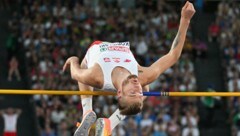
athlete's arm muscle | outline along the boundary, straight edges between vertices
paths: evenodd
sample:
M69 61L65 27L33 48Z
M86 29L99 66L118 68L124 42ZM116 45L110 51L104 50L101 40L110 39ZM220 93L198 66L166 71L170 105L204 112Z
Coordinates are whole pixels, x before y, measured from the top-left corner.
M94 77L94 67L87 69L82 69L79 64L79 59L76 57L70 57L65 63L63 67L63 71L64 71L68 68L66 67L70 67L70 71L72 79L76 80L81 83L87 85L92 86L94 87L98 85L98 81ZM84 57L83 63L85 61L86 61Z

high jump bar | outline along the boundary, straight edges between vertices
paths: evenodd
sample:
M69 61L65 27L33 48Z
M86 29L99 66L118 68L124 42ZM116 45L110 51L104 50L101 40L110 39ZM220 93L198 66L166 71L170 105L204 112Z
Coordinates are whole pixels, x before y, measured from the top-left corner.
M18 90L4 89L0 89L0 96L1 94L16 95L33 95L37 94L44 95L92 95L96 96L101 95L105 96L110 95L115 96L116 94L116 92L100 91L79 91L61 90ZM146 96L164 96L183 97L193 97L210 96L215 96L228 97L239 96L240 98L240 92L159 92L161 91L157 92L156 91L154 92L143 92L143 95Z

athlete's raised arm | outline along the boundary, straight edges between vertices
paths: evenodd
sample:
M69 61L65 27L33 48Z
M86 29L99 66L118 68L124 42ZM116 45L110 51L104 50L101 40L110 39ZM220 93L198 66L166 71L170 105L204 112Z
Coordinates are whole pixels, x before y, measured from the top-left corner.
M141 67L138 69L143 71L142 76L143 74L143 78L142 85L144 85L148 84L152 82L157 78L158 78L160 74L177 62L180 57L184 44L186 36L187 31L190 23L190 21L195 12L195 10L192 3L191 3L187 1L185 5L183 7L181 13L181 17L178 31L176 36L173 42L170 50L167 54L160 58L154 63L149 67Z

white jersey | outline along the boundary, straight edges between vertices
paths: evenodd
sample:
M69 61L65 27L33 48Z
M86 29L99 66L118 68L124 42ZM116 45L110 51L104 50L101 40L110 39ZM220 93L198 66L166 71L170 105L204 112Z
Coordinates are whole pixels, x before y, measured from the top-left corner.
M116 89L113 85L111 76L112 72L115 67L122 67L128 70L131 74L138 75L138 70L137 66L138 64L131 51L130 50L130 43L128 42L119 42L111 43L109 42L95 41L90 47L87 52L85 56L87 62L87 66L88 68L92 67L95 63L99 64L102 70L104 78L104 84L102 89L105 90L116 90Z
M4 124L4 132L16 132L17 124L18 114L14 114L10 115L6 114L3 114Z

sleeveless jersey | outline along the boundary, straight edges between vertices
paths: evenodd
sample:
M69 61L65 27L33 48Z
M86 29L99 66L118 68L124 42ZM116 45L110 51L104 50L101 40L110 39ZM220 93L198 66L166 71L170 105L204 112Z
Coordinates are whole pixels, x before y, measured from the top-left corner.
M122 67L128 70L131 74L138 75L138 70L137 66L138 64L131 51L130 50L130 43L128 42L117 42L113 43L100 41L96 41L91 44L91 45L88 50L85 56L85 57L87 61L87 66L88 68L92 67L95 63L99 64L102 70L104 78L104 83L102 88L101 89L106 90L110 90L112 91L117 89L113 86L111 75L112 75L112 73L113 69L117 67Z

